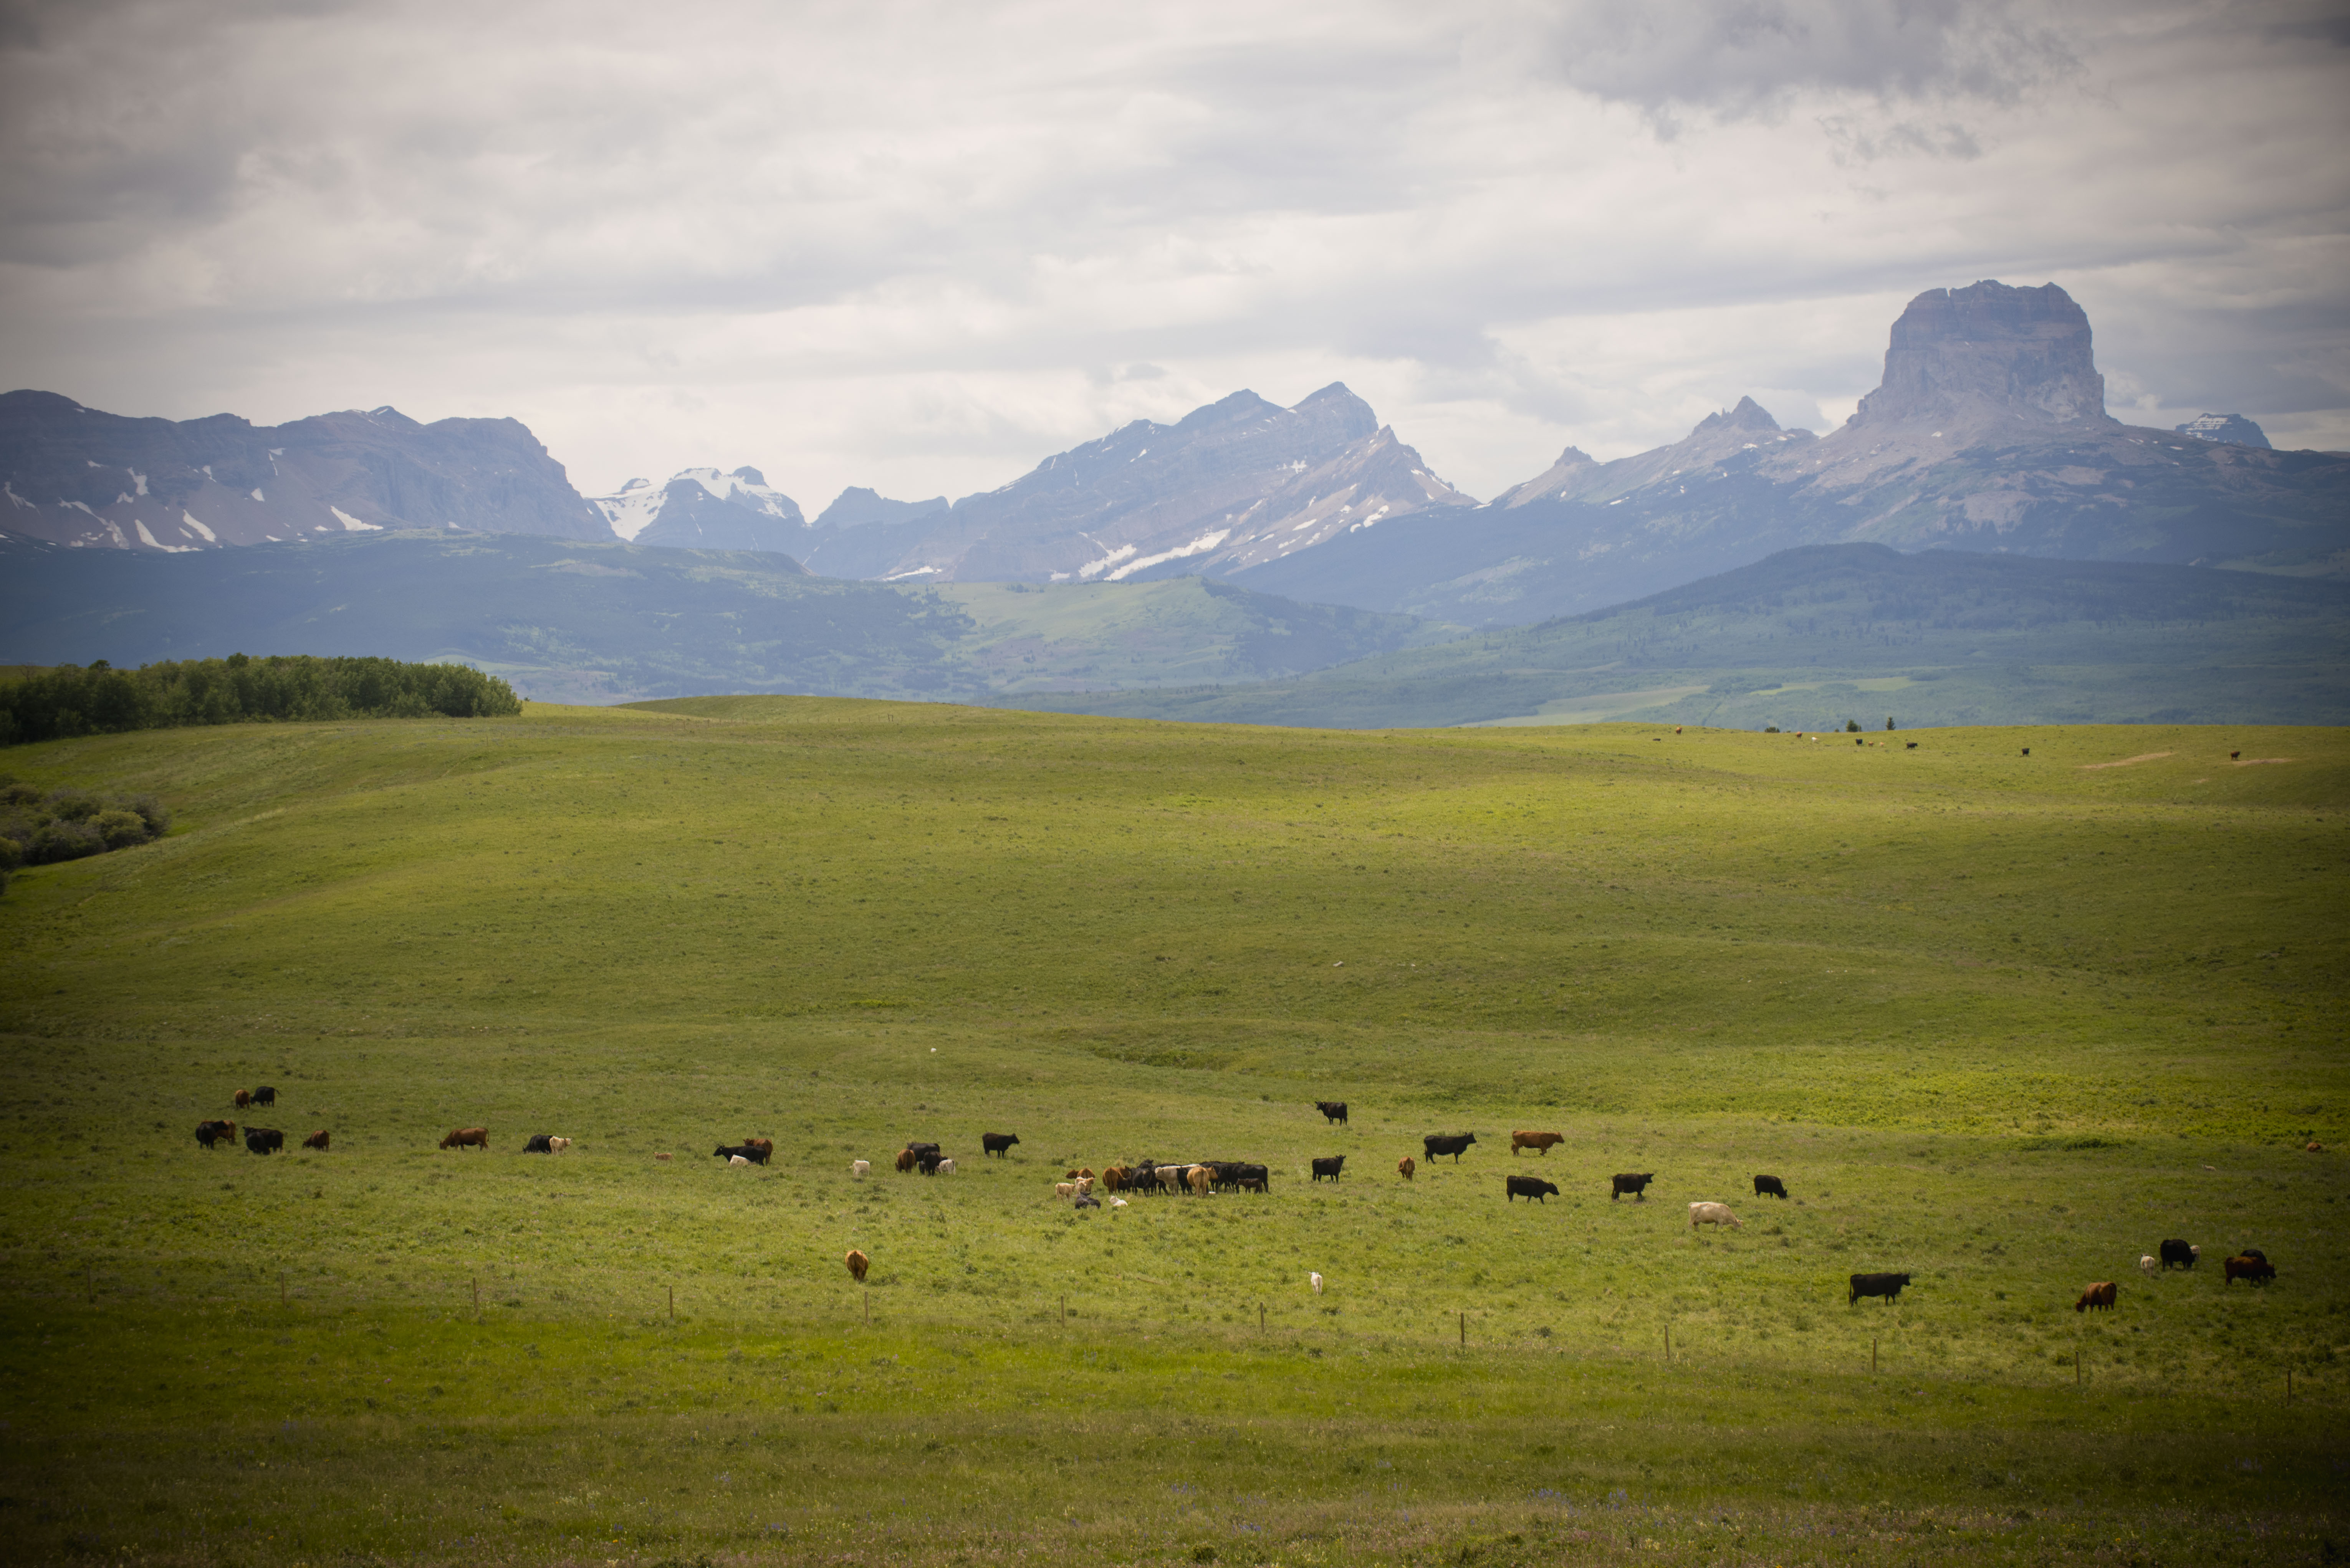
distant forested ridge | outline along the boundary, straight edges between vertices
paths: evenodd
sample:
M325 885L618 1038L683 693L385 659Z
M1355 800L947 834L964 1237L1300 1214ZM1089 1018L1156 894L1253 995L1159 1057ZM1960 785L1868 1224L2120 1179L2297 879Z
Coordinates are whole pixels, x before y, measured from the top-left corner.
M399 718L505 716L520 712L520 701L506 681L462 665L411 663L380 658L286 656L255 658L240 653L226 658L156 662L131 670L115 670L102 659L87 667L62 666L0 682L0 745L131 730L242 722Z

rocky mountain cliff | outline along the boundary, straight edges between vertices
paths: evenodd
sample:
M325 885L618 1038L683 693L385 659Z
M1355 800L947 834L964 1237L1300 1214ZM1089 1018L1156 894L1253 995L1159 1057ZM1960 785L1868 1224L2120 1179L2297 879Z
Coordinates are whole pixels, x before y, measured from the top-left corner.
M1139 420L1097 441L1049 458L1026 475L999 489L960 500L944 512L901 521L874 520L853 545L867 575L894 581L1109 582L1191 574L1222 575L1305 552L1330 540L1412 515L1471 509L1476 503L1443 482L1344 385L1332 384L1287 410L1245 390L1195 410L1170 426ZM818 570L841 571L820 546L809 558Z
M2087 317L2057 285L2019 288L1989 282L1918 296L1893 327L1882 381L1844 426L1822 439L1783 430L1751 400L1703 421L1681 443L1602 464L1570 447L1553 469L1440 529L1403 525L1236 573L1236 580L1269 592L1469 622L1528 622L1627 600L1796 546L1845 541L2084 559L2218 565L2325 576L2350 572L2350 460L2320 452L2278 452L2121 424L2105 413Z
M321 415L276 427L258 427L230 414L187 421L128 418L90 410L57 394L21 389L0 396L0 532L76 546L181 551L392 528L429 527L608 539L611 529L526 428L516 421L450 419L423 425L389 408Z
M808 525L799 507L789 496L769 486L759 470L745 466L725 473L714 468L688 468L658 488L644 479L631 479L617 494L591 500L619 539L642 545L723 550L762 550L795 555L804 547Z

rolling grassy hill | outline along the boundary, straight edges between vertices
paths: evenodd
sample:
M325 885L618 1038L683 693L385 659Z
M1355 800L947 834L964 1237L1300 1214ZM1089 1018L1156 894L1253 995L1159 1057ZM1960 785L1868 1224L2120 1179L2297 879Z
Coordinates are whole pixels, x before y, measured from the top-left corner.
M2183 566L2034 559L1935 551L1905 556L1877 545L1809 546L1607 610L1355 661L1290 681L1094 696L1021 695L1021 706L1141 717L1356 728L1482 723L1576 723L1617 719L1749 728L1822 729L1853 719L1875 729L1890 714L1906 726L2035 723L2350 722L2350 589L2340 583Z
M435 721L154 732L12 749L19 777L162 795L179 826L157 845L25 873L0 905L12 1128L0 1216L0 1435L16 1556L295 1563L353 1554L434 1562L1789 1562L1858 1549L1929 1563L2065 1557L2318 1561L2337 1544L2350 1249L2338 1224L2343 1137L2350 736L2338 730L2155 726L1935 732L1916 749L1628 725L1372 734L1207 727L817 699L733 698ZM1050 1192L1064 1169L1142 1156L1266 1160L1273 1191L1075 1212ZM265 1082L288 1139L330 1128L329 1153L203 1152L190 1130ZM946 1144L953 1177L850 1176L918 1137ZM2134 1264L2166 1235L2199 1241L2202 1268L2148 1279ZM2271 1288L2220 1283L2220 1254L2255 1244L2280 1266ZM1474 1131L1467 1158L1395 1173L1429 1131ZM1848 1273L1910 1271L1900 1303L1846 1303ZM731 1170L707 1151L754 1133L776 1141L772 1167ZM1540 1207L1502 1199L1506 1170L1541 1171L1562 1189ZM1726 1200L1744 1228L1692 1234L1687 1203ZM1511 1159L1512 1127L1563 1131L1551 1155ZM1647 1202L1609 1200L1615 1170L1658 1173ZM2123 1283L2114 1314L2070 1310L2095 1279ZM434 1148L463 1125L492 1129L489 1154ZM560 1158L517 1153L534 1131L577 1139ZM1018 1132L1011 1159L980 1158L982 1130ZM1345 1153L1339 1183L1309 1183L1309 1158ZM863 1293L839 1265L851 1245L875 1260ZM1791 1201L1751 1197L1755 1171L1783 1176Z

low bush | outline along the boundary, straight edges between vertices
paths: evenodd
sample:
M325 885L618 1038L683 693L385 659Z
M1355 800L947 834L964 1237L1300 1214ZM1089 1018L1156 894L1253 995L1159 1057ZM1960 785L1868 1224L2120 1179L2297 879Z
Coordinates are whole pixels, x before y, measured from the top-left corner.
M160 662L126 672L100 661L88 667L64 666L0 684L0 745L141 729L239 722L396 718L510 716L520 711L520 701L505 681L462 665L409 663L380 658L250 657L236 653L227 659Z
M169 811L153 795L102 796L68 785L44 794L36 786L0 774L0 890L18 867L68 860L143 844L167 832L171 819Z

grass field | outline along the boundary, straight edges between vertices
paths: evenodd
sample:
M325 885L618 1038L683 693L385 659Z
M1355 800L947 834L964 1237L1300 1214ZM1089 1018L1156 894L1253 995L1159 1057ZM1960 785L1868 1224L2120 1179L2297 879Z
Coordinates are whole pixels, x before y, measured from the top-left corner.
M2343 1144L2350 733L2154 727L1928 731L1849 742L1634 726L1363 733L1234 729L806 699L700 699L624 711L529 707L519 720L176 730L14 749L18 777L163 796L179 826L158 845L23 873L0 905L11 1126L0 1214L0 1554L175 1562L1228 1562L2331 1561L2342 1552L2350 1263ZM1050 1194L1064 1169L1139 1157L1265 1160L1273 1191L1076 1213ZM265 1158L195 1147L192 1125L267 1082L288 1141L329 1127L333 1151ZM900 1178L884 1162L909 1137L943 1142L959 1173ZM1425 1132L1474 1130L1469 1155L1397 1177ZM2195 1272L2144 1278L2135 1262L2169 1235L2202 1245ZM2221 1284L2219 1259L2254 1245L2280 1267L2272 1287ZM1911 1272L1899 1304L1846 1303L1850 1272ZM777 1144L770 1168L730 1170L708 1151L755 1133ZM1728 1201L1744 1228L1691 1234L1693 1200ZM1558 1183L1540 1207L1502 1200L1509 1169ZM1509 1155L1512 1127L1565 1133L1548 1157ZM1656 1171L1647 1202L1609 1200L1615 1170ZM2115 1313L2070 1310L2091 1280L2121 1282ZM490 1154L434 1148L464 1125L492 1129ZM982 1130L1018 1132L1010 1160L980 1158ZM577 1140L559 1158L518 1153L535 1131ZM1308 1183L1310 1158L1345 1153L1339 1183ZM862 1293L839 1264L851 1245L874 1258ZM1791 1201L1752 1197L1755 1171L1783 1176Z

